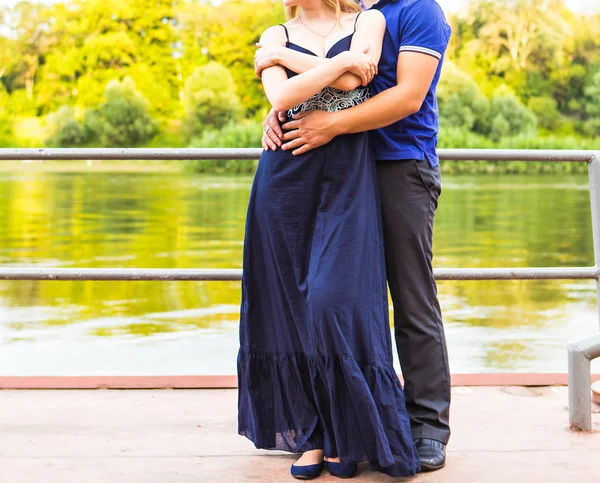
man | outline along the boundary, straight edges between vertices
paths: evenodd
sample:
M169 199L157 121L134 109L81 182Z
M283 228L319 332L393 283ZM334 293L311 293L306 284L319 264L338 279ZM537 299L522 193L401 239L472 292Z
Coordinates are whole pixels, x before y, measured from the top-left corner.
M405 391L412 432L424 472L436 470L445 466L446 448L449 438L450 377L445 337L432 267L432 242L434 215L441 190L439 161L436 152L438 125L437 103L435 94L441 71L442 61L451 33L443 13L435 0L381 0L373 6L374 0L366 0L364 8L378 8L385 15L387 27L378 74L371 86L374 96L366 102L353 108L332 113L317 110L300 114L292 121L280 127L277 114L272 112L265 122L264 149L290 149L297 155L323 145L338 135L372 130L372 144L375 150L380 184L388 282L394 307L395 335L405 386Z

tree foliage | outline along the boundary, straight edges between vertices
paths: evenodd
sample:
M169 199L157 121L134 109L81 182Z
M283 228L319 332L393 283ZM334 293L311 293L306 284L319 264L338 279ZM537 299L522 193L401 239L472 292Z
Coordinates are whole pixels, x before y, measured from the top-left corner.
M236 91L236 86L230 71L219 63L213 61L195 69L186 82L184 90L184 104L187 124L190 134L195 135L201 133L203 129L219 129L237 118L242 110Z
M152 139L157 132L157 127L156 123L149 114L149 108L150 104L136 88L131 78L125 78L122 82L112 81L106 86L105 99L96 110L87 110L85 118L85 125L92 138L99 140L101 145L122 147L142 145Z
M58 111L49 115L47 121L50 135L47 141L49 145L58 147L81 146L85 144L88 136L83 125L76 120L74 112L72 108L68 106L62 106Z
M24 118L37 117L40 125L47 115L48 140L63 145L137 145L162 139L176 139L185 144L203 139L208 143L220 128L232 133L231 123L244 118L261 119L268 107L261 84L253 69L253 54L260 35L268 27L285 20L280 0L225 0L217 4L208 0L66 0L61 2L23 1L0 10L0 130L2 138L10 137ZM461 129L470 143L509 144L511 136L545 137L550 135L600 137L600 14L575 14L566 8L564 0L471 0L463 11L447 16L454 30L439 91L442 139L450 139L445 131ZM173 136L174 125L181 126L181 132ZM156 137L157 126L163 126L163 131Z
M126 147L137 146L147 143L158 133L157 124L151 117L149 113L149 103L136 88L131 78L126 78L121 82L116 80L108 83L104 96L104 101L95 109L89 109L85 111L83 122L77 120L73 109L67 106L63 106L55 113L48 116L48 123L50 130L49 144L59 146L79 146L89 144L96 144L109 147Z

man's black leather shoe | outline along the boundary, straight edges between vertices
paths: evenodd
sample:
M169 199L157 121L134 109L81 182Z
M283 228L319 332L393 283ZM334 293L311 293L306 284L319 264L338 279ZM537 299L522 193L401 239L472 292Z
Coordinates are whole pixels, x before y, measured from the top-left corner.
M421 471L426 472L439 470L445 466L446 452L446 446L442 443L436 440L421 438L423 439L416 439L415 444L420 461Z

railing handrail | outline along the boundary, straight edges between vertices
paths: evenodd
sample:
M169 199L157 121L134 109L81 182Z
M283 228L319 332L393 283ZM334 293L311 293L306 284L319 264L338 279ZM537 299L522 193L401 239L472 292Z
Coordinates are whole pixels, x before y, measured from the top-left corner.
M1 148L0 153L0 161L17 160L221 160L225 159L248 160L257 160L263 151L259 148ZM438 154L440 159L446 161L498 161L502 162L515 161L579 162L591 162L595 157L600 159L600 151L584 150L531 150L509 149L439 149Z
M239 281L242 277L242 269L158 269L136 268L42 268L26 267L0 267L0 280L43 280L66 281ZM450 280L456 281L479 280L600 280L600 271L595 267L542 267L538 268L434 268L434 276L437 281Z

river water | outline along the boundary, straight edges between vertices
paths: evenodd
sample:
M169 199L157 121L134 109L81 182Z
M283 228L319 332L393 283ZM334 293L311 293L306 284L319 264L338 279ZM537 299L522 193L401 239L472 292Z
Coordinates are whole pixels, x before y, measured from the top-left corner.
M250 177L210 177L186 173L20 173L0 173L0 259L3 266L185 268L240 268L245 212L251 181ZM0 286L0 375L144 375L235 374L239 288L239 282L42 282L1 281ZM434 247L436 267L512 267L593 266L593 250L587 177L480 175L476 176L445 176L436 225ZM594 283L585 281L525 281L439 282L439 292L445 321L452 373L507 372L566 372L566 343L595 333L598 329Z

